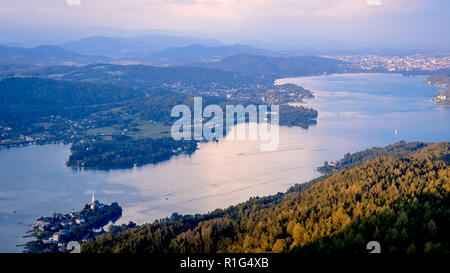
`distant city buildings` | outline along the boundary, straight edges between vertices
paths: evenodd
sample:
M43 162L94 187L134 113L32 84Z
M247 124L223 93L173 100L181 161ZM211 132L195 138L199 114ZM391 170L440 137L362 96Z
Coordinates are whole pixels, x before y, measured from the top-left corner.
M450 68L450 56L442 57L435 57L418 54L414 55L406 56L390 56L368 55L333 56L326 56L326 57L339 60L353 64L357 68L367 71L382 71L397 72L420 71L435 71Z

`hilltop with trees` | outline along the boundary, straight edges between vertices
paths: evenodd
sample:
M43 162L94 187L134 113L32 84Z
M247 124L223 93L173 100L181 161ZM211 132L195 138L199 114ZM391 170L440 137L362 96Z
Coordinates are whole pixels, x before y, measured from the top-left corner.
M248 252L356 253L366 253L366 243L374 240L380 242L383 253L450 253L449 237L450 223L450 172L448 168L449 142L431 144L423 144L421 148L396 157L381 156L342 170L332 175L313 180L309 183L294 186L286 193L262 198L256 197L238 205L197 216L174 214L169 218L114 234L106 234L95 240L90 240L81 246L83 252L162 253L178 252L185 253Z

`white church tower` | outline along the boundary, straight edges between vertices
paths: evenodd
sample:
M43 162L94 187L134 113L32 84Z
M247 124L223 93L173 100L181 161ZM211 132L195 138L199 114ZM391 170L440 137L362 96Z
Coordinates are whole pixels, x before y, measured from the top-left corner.
M93 211L95 208L95 197L93 193L92 198L91 205L90 207Z

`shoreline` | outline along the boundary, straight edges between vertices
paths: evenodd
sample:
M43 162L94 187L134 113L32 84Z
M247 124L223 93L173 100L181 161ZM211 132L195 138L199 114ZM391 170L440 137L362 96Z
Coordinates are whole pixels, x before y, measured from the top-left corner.
M436 96L429 101L433 102L435 104L440 105L446 107L450 107L450 79L449 75L445 74L435 74L427 77L424 81L425 84L427 84L435 86L444 89L439 91L438 91Z

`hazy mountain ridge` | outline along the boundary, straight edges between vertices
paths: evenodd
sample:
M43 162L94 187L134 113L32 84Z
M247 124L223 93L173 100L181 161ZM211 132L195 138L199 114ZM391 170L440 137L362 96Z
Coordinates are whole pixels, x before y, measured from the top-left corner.
M45 45L47 46L40 46L28 49L29 48L12 47L0 46L0 64L19 64L42 65L75 64L85 64L95 62L103 62L108 61L109 58L97 56L87 56L56 46Z
M61 45L61 47L70 50L83 54L90 55L101 55L110 57L119 60L138 60L142 58L147 58L150 54L173 47L182 47L194 44L201 44L205 46L217 46L221 44L215 39L207 39L188 37L153 34L151 35L140 36L129 38L99 36L94 36L85 38L75 41L67 42Z
M243 54L264 55L274 54L273 52L266 50L249 46L236 44L237 45L227 45L211 47L212 46L206 46L199 44L194 44L184 47L173 47L151 54L146 60L153 62L163 62L180 63L199 62L215 60L230 56Z

